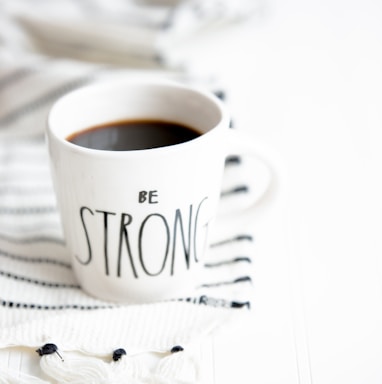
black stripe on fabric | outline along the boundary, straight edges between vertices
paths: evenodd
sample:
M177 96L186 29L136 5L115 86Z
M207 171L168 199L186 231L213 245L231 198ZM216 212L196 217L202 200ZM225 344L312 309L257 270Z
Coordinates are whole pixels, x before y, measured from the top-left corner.
M0 233L5 235L0 235L0 239L12 241L12 239L17 240L28 242L35 242L35 237L39 241L46 239L46 241L55 242L59 244L63 244L61 230L61 226L59 219L56 215L50 215L48 220L43 220L41 216L36 217L36 222L32 223L23 223L23 220L6 220L12 216L3 215L5 216L0 216ZM25 216L29 219L33 218L33 216Z
M53 310L66 310L70 309L83 310L92 310L107 309L112 308L117 306L114 305L93 305L73 304L69 304L59 305L61 304L51 305L39 304L18 302L7 300L0 300L0 304L4 307L16 309L22 309Z
M240 185L240 186L235 187L231 189L227 190L221 192L221 197L225 197L227 196L236 194L241 193L248 193L249 191L249 190L248 186L244 185Z
M0 163L6 163L7 166L9 162L15 163L25 164L31 165L37 167L42 167L46 168L46 163L47 157L42 146L40 147L40 143L36 143L32 141L24 144L18 143L16 145L11 142L4 144L2 142L0 157ZM33 145L36 150L35 151L31 150ZM39 148L36 148L38 144ZM30 147L28 146L30 143ZM4 166L4 164L1 165Z
M215 298L205 295L198 297L190 297L178 299L178 301L183 301L188 302L194 304L205 305L214 307L227 308L232 308L236 309L245 308L250 309L251 306L250 301L233 301L225 299L219 298Z
M44 166L43 168L40 164L36 166L29 163L27 159L21 164L17 164L14 162L6 164L0 171L1 178L4 180L22 180L25 178L32 179L37 184L42 181L46 182L46 176L49 175L49 168Z
M58 98L66 93L79 87L89 83L95 79L91 76L87 76L67 83L58 87L35 99L21 106L10 112L0 119L0 125L8 125L12 123L16 120L37 109L41 108L49 103L54 102Z
M70 269L71 269L71 267L70 263L63 262L61 261L48 258L40 257L31 257L20 255L14 254L0 249L0 256L10 259L22 262L32 263L43 264L49 264Z
M83 311L87 311L105 309L117 308L118 305L107 304L101 305L65 304L55 304L51 305L18 302L9 300L0 299L0 302L3 307L14 309L46 310L48 311L53 310L66 310L71 309ZM250 309L251 306L250 301L232 301L224 299L217 299L203 295L199 297L178 298L176 301L191 303L197 305L203 305L215 307L238 309L245 308Z
M225 160L225 165L227 166L236 165L240 165L241 163L241 157L236 155L230 155L232 156L228 156Z
M52 187L34 186L17 186L10 185L8 186L0 186L0 195L31 195L52 194L53 190L52 191Z
M43 157L46 158L46 155L43 151L46 145L45 141L45 137L42 135L35 135L37 136L25 137L21 136L9 137L6 141L1 143L1 147L4 152L0 155L3 157L9 156L13 159L20 161L26 161L29 163L30 160L36 161L40 160L42 164Z
M209 246L212 248L235 242L246 241L250 241L251 243L254 239L253 240L253 236L246 234L241 234L243 235L238 235L234 237L223 240L216 242L213 243Z
M243 302L233 301L231 303L231 308L242 308L247 307L249 309L251 308L251 304L250 301Z
M0 214L7 215L19 215L38 214L43 214L50 213L58 211L57 210L55 206L30 206L28 207L0 207Z
M252 263L252 261L249 257L241 256L232 259L220 261L219 262L205 263L204 266L208 268L211 268L223 266L232 264L244 262L248 263Z
M250 283L252 283L252 278L249 276L243 276L236 279L228 281L210 283L203 284L199 287L208 288L223 286L237 284L249 282Z
M80 285L62 283L58 283L41 280L31 278L26 276L20 275L15 274L7 271L0 270L0 276L1 276L19 281L28 283L49 288L55 288L76 289L80 289Z
M16 70L0 79L0 93L6 87L12 84L13 83L18 81L26 77L35 72L36 72L36 69L32 68L20 68Z
M0 239L9 242L17 244L24 244L41 243L45 242L49 243L53 243L64 246L65 242L62 238L58 238L50 236L46 236L38 235L40 236L20 237L16 237L2 233L0 233Z
M160 27L163 31L168 30L173 26L175 17L176 15L176 7L172 7L168 12L168 13L165 20L161 23Z
M225 101L226 97L226 92L223 90L220 89L218 90L213 91L213 94L220 99L220 100Z

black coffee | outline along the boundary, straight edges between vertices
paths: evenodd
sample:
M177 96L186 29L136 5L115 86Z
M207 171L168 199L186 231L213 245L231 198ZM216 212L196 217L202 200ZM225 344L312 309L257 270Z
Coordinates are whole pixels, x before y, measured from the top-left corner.
M114 122L92 127L73 134L66 138L68 141L77 145L88 148L102 150L121 151L147 149L152 148L168 146L185 142L202 135L194 129L190 127L175 123L157 120L127 120L123 121Z

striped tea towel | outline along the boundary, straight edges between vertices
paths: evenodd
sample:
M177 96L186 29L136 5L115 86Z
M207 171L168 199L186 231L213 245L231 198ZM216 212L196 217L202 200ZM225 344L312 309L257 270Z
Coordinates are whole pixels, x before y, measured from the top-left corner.
M52 2L44 0L36 0L32 3L28 0L1 0L0 5L0 42L11 49L12 53L17 56L22 52L27 51L53 57L64 57L93 62L145 67L171 67L180 65L185 58L173 56L176 48L195 38L209 34L213 31L242 20L258 12L262 4L262 0L192 0L184 1L178 0L162 1L110 0L106 1L92 0L83 1L71 0L56 0Z
M127 72L115 74L95 67L76 65L71 61L36 63L31 67L4 66L0 71L0 348L24 347L41 354L41 367L49 381L62 383L71 382L120 382L121 377L137 383L162 382L198 382L198 362L184 358L198 341L234 316L249 310L253 296L252 263L255 251L254 235L249 228L241 228L240 224L233 225L227 216L219 216L205 260L202 282L191 297L178 297L171 301L141 305L119 305L95 299L82 291L72 271L69 258L66 251L50 177L47 151L42 133L44 128L46 114L50 106L62 93L86 83L112 76L127 76ZM245 159L233 156L226 161L226 176L222 192L221 212L239 207L245 199L251 199L251 174L246 167ZM138 359L150 352L162 357L156 367L150 370ZM76 363L80 360L84 369L76 369ZM113 364L103 361L113 355Z

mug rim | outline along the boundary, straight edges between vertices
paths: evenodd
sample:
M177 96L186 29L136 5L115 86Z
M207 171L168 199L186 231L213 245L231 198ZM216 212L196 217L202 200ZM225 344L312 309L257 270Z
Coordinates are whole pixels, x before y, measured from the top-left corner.
M117 81L115 80L103 81L98 81L78 88L67 93L56 100L49 110L46 121L46 135L48 139L53 138L63 146L72 151L79 153L96 156L109 157L125 157L131 155L135 156L140 155L157 154L163 152L167 152L184 149L205 140L214 135L221 130L229 127L229 119L228 112L222 101L210 91L199 86L186 84L166 79L155 80L141 79L125 79ZM164 87L175 90L183 90L188 91L203 97L213 105L219 113L219 117L216 124L195 138L181 143L164 146L159 147L117 151L113 150L95 149L81 146L68 141L64 135L60 135L54 127L52 121L58 108L69 99L79 94L89 92L116 87L120 89L124 87L131 87L133 86L145 86ZM70 133L73 134L81 130ZM146 118L142 116L142 119Z

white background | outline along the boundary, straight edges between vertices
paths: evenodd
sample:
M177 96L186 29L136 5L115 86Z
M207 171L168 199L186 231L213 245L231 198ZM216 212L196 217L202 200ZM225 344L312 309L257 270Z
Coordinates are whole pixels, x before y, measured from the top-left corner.
M289 192L258 221L259 254L256 263L256 295L252 317L245 326L238 325L214 338L215 382L220 384L233 382L254 383L374 384L382 382L382 208L381 204L382 154L382 2L375 0L356 1L326 0L320 1L275 0L265 2L264 14L255 21L239 30L227 33L223 44L216 44L213 55L199 47L207 62L225 79L230 89L229 100L238 128L245 130L278 150L288 171Z

